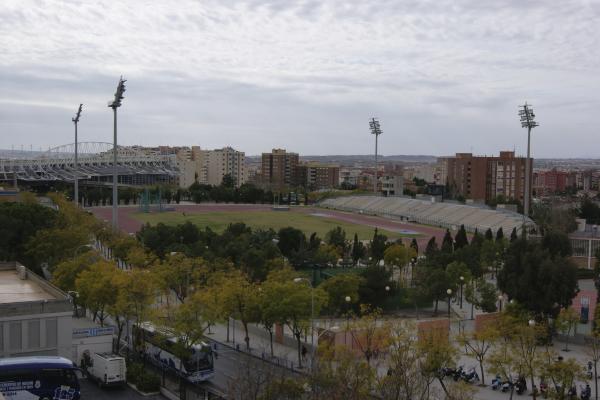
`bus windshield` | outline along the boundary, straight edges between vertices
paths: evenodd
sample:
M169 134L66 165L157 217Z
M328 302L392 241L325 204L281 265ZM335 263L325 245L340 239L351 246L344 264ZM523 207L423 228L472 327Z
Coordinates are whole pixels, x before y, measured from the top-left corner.
M76 400L80 398L80 389L74 366L69 360L58 357L24 357L20 358L8 358L0 360L0 397L8 400L27 399L33 398L65 400Z
M190 374L198 371L202 371L209 370L213 369L213 355L210 346L202 346L201 349L194 349L191 355L183 360L183 363L186 370Z

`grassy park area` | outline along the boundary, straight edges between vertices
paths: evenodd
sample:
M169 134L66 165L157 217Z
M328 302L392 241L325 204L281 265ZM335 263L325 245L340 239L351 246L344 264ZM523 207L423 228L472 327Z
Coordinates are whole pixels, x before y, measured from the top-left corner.
M360 240L372 239L374 227L351 223L330 218L292 211L269 211L242 211L220 212L194 213L169 212L159 213L137 213L132 216L145 223L147 222L154 225L162 222L169 225L175 225L189 221L202 228L206 226L217 232L221 232L231 223L243 222L255 230L259 228L266 229L271 228L277 231L281 228L291 226L304 231L307 236L315 232L322 238L331 229L339 226L346 231L347 238L351 239L356 232ZM413 237L416 235L408 235L381 229L380 232L390 238Z

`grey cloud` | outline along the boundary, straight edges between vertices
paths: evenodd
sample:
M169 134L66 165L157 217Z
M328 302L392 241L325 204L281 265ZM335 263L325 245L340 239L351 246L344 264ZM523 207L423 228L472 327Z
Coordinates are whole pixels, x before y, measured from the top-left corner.
M598 3L576 0L559 2L503 0L487 2L473 0L349 1L179 1L176 8L167 2L44 2L5 0L0 7L0 87L0 131L0 148L23 143L57 144L71 140L70 116L80 101L86 105L82 129L93 140L110 139L111 114L106 106L121 73L129 80L121 120L124 142L148 144L197 144L210 147L232 145L253 154L279 145L307 153L356 153L371 150L365 121L373 114L382 118L386 133L381 142L385 153L447 153L473 148L488 154L502 148L523 147L522 133L515 118L516 107L524 100L533 101L544 120L538 155L578 155L582 148L597 147L597 125L590 110L597 106L600 35L595 24L600 12ZM568 121L558 117L563 109L579 115L580 129L573 131ZM569 143L563 143L564 132L569 133Z

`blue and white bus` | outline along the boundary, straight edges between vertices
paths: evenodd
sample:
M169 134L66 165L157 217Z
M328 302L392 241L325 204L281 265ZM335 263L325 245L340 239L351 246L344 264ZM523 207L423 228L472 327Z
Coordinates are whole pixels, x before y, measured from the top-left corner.
M211 379L214 375L214 363L212 347L209 344L202 342L193 346L188 355L182 359L175 355L176 338L164 331L159 329L150 323L146 322L134 327L134 334L137 343L144 343L143 347L146 354L152 363L161 368L168 369L183 377L191 383L197 383Z
M76 373L78 369L70 360L60 357L39 356L35 357L0 358L0 398L8 400L80 400L80 387Z

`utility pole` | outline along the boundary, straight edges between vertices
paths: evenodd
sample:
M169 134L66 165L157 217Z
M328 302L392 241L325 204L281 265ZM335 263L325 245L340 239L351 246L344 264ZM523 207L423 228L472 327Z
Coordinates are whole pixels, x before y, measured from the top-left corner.
M113 108L114 122L114 133L113 156L113 178L112 187L113 191L112 218L112 225L113 231L118 231L118 177L117 154L118 153L117 146L117 108L121 106L121 101L124 97L123 94L125 91L125 80L121 77L118 84L117 89L114 96L114 100L108 102L108 107Z
M528 218L530 207L531 187L531 183L530 179L531 175L530 142L531 130L540 125L535 120L535 115L531 106L526 103L520 107L519 114L522 128L528 128L527 149L527 156L525 170L525 182L524 205L523 216Z
M74 202L78 207L79 203L78 178L78 124L82 110L82 104L80 104L76 116L71 120L74 122L75 130L75 148L74 171Z
M377 194L378 190L378 137L382 132L379 121L373 117L369 123L371 134L375 135L375 160L374 183L374 194Z

